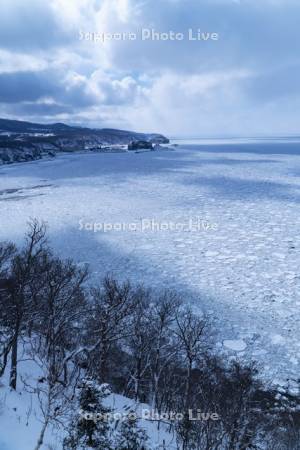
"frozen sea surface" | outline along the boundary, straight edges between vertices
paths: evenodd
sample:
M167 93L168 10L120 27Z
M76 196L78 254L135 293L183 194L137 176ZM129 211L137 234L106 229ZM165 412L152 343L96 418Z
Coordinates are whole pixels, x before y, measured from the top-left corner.
M179 289L194 303L216 317L220 333L217 339L219 349L240 359L252 357L256 359L265 373L281 384L291 383L299 377L300 325L300 143L286 139L278 141L231 141L182 144L173 151L121 154L84 154L62 155L52 160L4 166L0 169L0 241L9 239L21 242L29 217L48 221L52 245L61 255L73 257L77 262L90 264L94 279L101 278L106 271L154 287L162 285ZM129 224L140 224L141 220L172 224L201 221L216 226L212 229L162 230L129 230ZM95 232L80 228L103 223L113 225L121 230Z

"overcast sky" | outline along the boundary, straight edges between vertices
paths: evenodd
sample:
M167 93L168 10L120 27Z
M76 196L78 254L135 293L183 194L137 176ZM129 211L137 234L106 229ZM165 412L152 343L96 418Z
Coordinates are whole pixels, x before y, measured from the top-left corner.
M168 135L203 136L300 134L300 0L16 0L0 0L0 116L40 122L64 122L74 124L161 132ZM81 39L83 33L122 33L136 33L137 40L111 40L104 43ZM184 34L184 40L153 41L140 39L142 28L167 33L172 31ZM219 40L191 41L187 38L189 29L218 34Z

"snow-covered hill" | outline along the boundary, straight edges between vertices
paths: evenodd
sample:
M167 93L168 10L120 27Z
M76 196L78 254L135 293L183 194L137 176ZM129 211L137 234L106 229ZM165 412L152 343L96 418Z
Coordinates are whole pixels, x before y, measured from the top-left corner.
M1 378L0 391L0 450L33 450L37 443L43 424L43 415L38 397L33 389L39 385L38 380L41 375L39 367L32 361L28 360L29 356L22 352L22 348L19 349L23 359L19 364L19 381L17 391L11 390L8 386L8 372ZM112 418L126 417L129 411L134 411L138 419L138 426L142 428L146 433L149 439L149 443L153 449L164 448L163 445L169 450L176 450L176 439L173 433L169 433L166 426L162 422L158 428L158 421L148 419L147 415L150 410L149 405L138 403L121 395L111 393L105 401L105 405L111 409ZM48 426L41 450L60 450L65 433L64 427L59 427L52 424ZM65 422L67 427L67 421L65 417Z
M94 129L79 127L69 126L62 123L50 124L38 124L27 122L3 119L0 119L0 164L7 164L15 162L23 162L40 159L46 156L54 156L58 152L73 152L85 150L98 150L108 145L127 145L131 142L140 141L140 140L152 143L167 143L170 141L160 134L150 133L146 134L129 131L113 129Z

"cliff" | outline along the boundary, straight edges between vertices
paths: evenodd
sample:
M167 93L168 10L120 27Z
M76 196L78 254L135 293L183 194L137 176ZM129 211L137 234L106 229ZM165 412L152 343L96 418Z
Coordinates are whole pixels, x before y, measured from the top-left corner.
M14 120L0 119L0 164L6 164L33 160L42 158L44 156L54 156L59 152L94 151L107 151L107 146L127 145L132 142L145 141L152 143L167 143L170 141L161 134L148 134L122 130L112 129L95 129L69 126L62 123L48 124L39 124Z

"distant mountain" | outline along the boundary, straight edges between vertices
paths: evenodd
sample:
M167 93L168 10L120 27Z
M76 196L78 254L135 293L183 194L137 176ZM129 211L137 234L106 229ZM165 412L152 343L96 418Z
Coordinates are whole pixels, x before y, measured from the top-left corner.
M8 164L16 162L30 161L41 158L45 156L54 156L59 152L94 151L116 151L118 146L126 146L132 142L145 141L149 143L161 144L170 142L167 138L160 134L148 134L122 130L110 129L95 129L71 126L62 123L46 124L41 124L5 119L0 119L0 164Z
M70 127L62 123L49 124L49 125L33 123L23 121L4 119L0 119L0 132L25 133L33 133L38 132L45 133L67 131L71 130L75 127Z
M0 133L29 134L27 135L37 134L52 134L65 137L72 135L81 136L97 136L102 139L104 144L126 144L132 141L141 140L146 140L155 143L168 143L169 141L167 138L160 134L147 134L115 129L95 129L83 127L71 126L61 123L47 124L29 123L31 122L4 119L0 119Z

